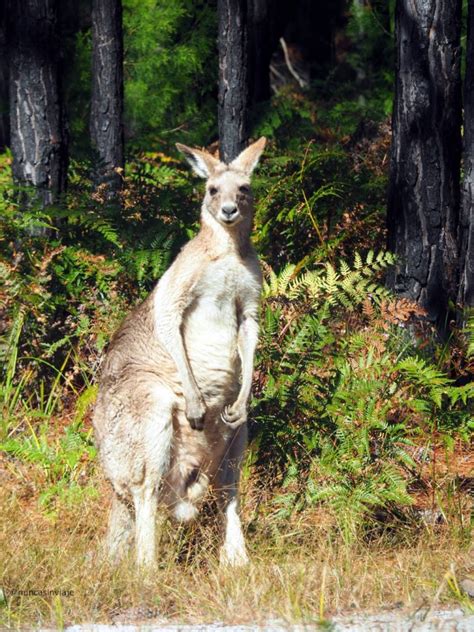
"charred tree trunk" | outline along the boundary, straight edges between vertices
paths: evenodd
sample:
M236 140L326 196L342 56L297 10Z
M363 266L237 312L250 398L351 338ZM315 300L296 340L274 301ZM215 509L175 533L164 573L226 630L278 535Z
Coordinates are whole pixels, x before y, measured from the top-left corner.
M270 62L275 46L273 34L274 28L274 19L270 4L272 0L248 0L249 46L248 80L249 92L249 102L253 104L269 100L271 95L270 82Z
M459 210L459 171L461 147L460 132L461 117L460 48L461 0L398 0L396 10L396 30L397 52L396 87L392 126L393 130L391 164L391 175L388 212L389 248L399 256L399 261L388 283L400 294L416 301L427 310L429 319L443 329L450 299L455 300L457 291L457 230Z
M93 0L92 9L92 87L90 129L92 143L97 153L98 162L97 169L97 183L105 183L112 195L120 189L122 180L121 173L124 166L123 113L123 54L122 9L121 0Z
M464 89L464 178L462 192L462 200L460 224L460 273L459 302L463 307L474 308L474 73L474 0L469 0L468 11L468 20L466 66Z
M249 101L252 106L263 101L269 100L271 96L270 73L270 65L273 54L280 46L279 41L290 21L297 13L301 0L294 0L290 3L286 0L247 0L249 50L248 71Z
M314 0L294 0L290 2L286 1L286 11L290 11L289 16L291 20L285 32L285 38L289 44L295 45L299 50L302 57L309 69L310 79L325 79L335 62L336 52L335 37L338 29L346 22L347 0L333 0L329 2L318 2Z
M64 122L59 80L58 0L10 0L7 4L8 14L9 79L10 95L10 129L13 158L13 177L18 184L35 187L33 196L25 191L22 195L24 203L40 202L42 206L53 204L65 186L67 162L66 142L63 126Z
M218 43L219 65L218 110L218 121L220 145L220 158L225 162L230 162L245 148L248 138L248 107L249 101L248 78L248 47L247 0L218 0Z
M4 0L0 0L0 151L3 151L10 144L9 121L9 89L8 85L9 81L8 64L8 50L6 38L6 8Z

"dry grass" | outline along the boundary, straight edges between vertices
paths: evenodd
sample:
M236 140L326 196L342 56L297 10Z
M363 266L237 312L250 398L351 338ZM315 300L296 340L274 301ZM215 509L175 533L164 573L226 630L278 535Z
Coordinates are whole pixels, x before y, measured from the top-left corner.
M79 506L61 507L55 516L47 517L40 511L34 494L22 498L21 485L12 475L4 477L0 502L0 586L8 596L7 605L0 609L0 623L14 628L37 624L61 626L69 623L143 620L150 617L185 622L223 621L228 622L260 621L277 618L289 621L316 620L353 609L373 610L397 607L412 608L433 603L454 601L459 597L447 577L462 577L474 571L474 561L470 555L467 531L459 524L459 516L448 516L448 522L435 529L406 526L350 546L342 544L328 520L314 513L305 513L289 522L279 521L265 502L257 509L257 499L263 496L248 482L243 508L252 560L250 568L239 571L219 568L217 554L219 535L213 524L198 524L188 529L165 526L161 542L161 557L158 569L148 577L138 576L130 563L114 569L102 562L97 552L105 524L107 508L102 499L87 499ZM45 590L73 591L71 595L11 595L12 591ZM93 475L101 494L107 488L98 475Z

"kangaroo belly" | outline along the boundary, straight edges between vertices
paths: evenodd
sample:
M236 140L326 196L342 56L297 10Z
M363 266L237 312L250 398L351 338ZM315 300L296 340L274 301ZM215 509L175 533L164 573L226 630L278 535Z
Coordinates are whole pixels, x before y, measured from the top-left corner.
M194 375L203 396L207 401L224 399L230 391L234 391L239 382L240 363L237 346L238 332L237 313L230 301L222 303L210 300L200 300L193 305L185 320L183 333L186 350Z

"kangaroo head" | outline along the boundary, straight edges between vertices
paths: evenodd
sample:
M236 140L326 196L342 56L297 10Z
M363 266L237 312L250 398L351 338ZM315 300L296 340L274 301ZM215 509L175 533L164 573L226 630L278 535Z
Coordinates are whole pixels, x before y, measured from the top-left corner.
M230 228L245 220L251 220L253 213L253 198L250 183L250 177L259 160L267 140L263 137L240 153L240 155L229 164L225 164L205 151L194 149L178 143L177 147L185 156L196 174L206 179L206 191L203 203L203 210L208 212L217 222L226 227Z

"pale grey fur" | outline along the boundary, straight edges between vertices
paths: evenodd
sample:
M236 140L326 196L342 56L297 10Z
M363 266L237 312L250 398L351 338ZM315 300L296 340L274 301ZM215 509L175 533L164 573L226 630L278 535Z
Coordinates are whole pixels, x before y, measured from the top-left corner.
M201 215L201 231L183 249L146 300L129 315L113 338L104 361L93 421L102 464L113 494L106 545L109 557L119 560L134 540L138 565L153 565L156 559L155 528L158 504L165 505L178 520L194 519L210 483L215 487L225 520L225 537L220 559L235 566L248 562L238 511L238 483L240 466L246 443L246 422L258 328L257 324L261 286L260 266L250 240L254 204L248 181L266 143L263 138L247 148L231 165L224 165L208 153L179 145L196 172L208 180Z

